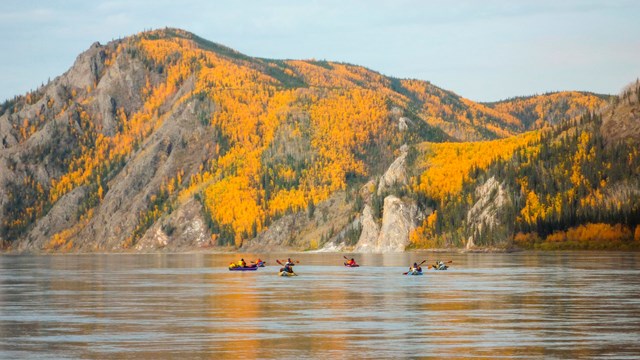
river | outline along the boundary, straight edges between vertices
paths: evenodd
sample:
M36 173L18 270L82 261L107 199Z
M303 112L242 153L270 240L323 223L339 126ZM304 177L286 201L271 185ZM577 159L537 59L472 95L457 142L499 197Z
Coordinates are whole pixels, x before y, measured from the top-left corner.
M240 257L255 259L255 255L194 253L184 254L105 254L40 256L28 255L0 255L0 359L137 359L310 358L450 358L640 359L640 253L605 252L524 252L508 254L408 253L380 255L353 255L363 267L351 268L342 267L343 254L312 253L260 255L269 265L254 272L229 272L225 266ZM437 258L454 261L448 271L426 271L424 276L403 276L410 263L428 258L431 264ZM279 266L273 261L289 256L301 262L294 267L299 276L287 278L276 276Z

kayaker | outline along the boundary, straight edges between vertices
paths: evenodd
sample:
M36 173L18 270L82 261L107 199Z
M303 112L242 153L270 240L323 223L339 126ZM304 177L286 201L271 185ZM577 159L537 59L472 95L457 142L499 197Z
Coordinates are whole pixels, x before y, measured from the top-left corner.
M410 268L410 271L413 271L422 272L422 268L415 262L414 261L413 267Z
M443 261L437 260L433 266L434 269L437 270L447 270L448 268L448 267Z
M285 265L295 266L294 261L292 261L289 257L285 263L284 259L283 261L278 260L275 261L282 265L283 265L282 263L284 262L284 266Z
M293 273L293 269L292 268L293 264L288 262L287 262L282 269L279 270L282 272Z
M347 261L346 265L350 266L354 266L357 265L354 259L355 258L351 258L351 259Z
M239 266L240 266L244 268L245 267L247 267L245 260L242 258L239 262Z

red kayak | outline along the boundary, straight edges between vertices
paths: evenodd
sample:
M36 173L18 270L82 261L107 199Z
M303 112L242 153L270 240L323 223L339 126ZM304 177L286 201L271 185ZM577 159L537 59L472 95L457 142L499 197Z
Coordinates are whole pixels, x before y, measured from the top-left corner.
M344 263L344 266L349 267L358 267L361 265L355 264L351 265L346 263Z

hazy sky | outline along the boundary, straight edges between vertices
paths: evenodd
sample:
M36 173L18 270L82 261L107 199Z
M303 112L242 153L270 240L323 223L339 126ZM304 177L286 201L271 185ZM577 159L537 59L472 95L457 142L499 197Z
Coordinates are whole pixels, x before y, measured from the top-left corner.
M365 0L359 1L339 0L313 1L297 0L179 1L173 0L55 1L3 0L0 4L0 101L36 88L66 71L78 55L96 41L103 43L145 30L169 26L188 30L206 39L226 45L250 56L283 59L322 59L358 64L394 77L423 79L473 100L488 101L560 90L583 90L604 93L615 93L640 75L640 0L503 0L423 0Z

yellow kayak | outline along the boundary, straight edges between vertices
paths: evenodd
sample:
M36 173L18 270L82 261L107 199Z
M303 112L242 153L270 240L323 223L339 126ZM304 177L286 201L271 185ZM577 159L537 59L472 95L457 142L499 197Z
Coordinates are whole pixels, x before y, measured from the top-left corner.
M297 276L297 274L296 273L292 273L281 271L278 274L278 276Z

